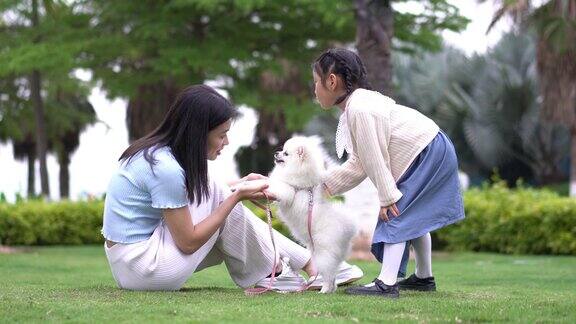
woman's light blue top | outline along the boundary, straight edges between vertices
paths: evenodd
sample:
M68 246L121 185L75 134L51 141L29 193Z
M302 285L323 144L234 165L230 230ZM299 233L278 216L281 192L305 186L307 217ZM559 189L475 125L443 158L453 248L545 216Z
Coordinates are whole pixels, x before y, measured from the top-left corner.
M162 217L162 209L169 209L178 208L188 205L188 201L183 170L172 154L169 147L161 147L153 153L156 163L152 166L147 162L141 152L136 155L128 162L121 162L118 170L113 176L109 184L105 200L102 234L108 240L121 243L134 243L148 239L152 234L155 228L160 224Z

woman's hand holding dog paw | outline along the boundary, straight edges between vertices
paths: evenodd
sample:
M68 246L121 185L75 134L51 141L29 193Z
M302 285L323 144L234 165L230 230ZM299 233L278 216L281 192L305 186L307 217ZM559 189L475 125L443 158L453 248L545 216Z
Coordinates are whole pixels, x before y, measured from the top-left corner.
M240 183L233 188L234 193L239 201L246 200L255 200L267 198L266 197L263 192L263 191L269 187L268 181L265 179L256 180L244 181Z
M250 173L239 180L244 181L259 180L262 179L267 179L269 178L265 176L257 173Z
M275 195L275 194L270 191L266 189L264 191L265 195L266 194L264 198L265 199L267 199L271 201L277 201L278 199Z
M247 181L258 180L265 180L269 178L265 176L257 173L251 173L247 175L241 178L242 179L235 180L228 182L228 185L233 188Z
M398 208L394 202L392 205L385 207L381 207L380 210L379 217L384 221L388 222L391 218L400 216L400 212ZM391 217L388 216L388 211L390 211Z

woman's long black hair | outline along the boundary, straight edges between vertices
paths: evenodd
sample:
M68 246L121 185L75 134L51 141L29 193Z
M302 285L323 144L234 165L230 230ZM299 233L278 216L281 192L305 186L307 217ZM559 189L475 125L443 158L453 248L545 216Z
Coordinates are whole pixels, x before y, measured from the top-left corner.
M161 124L152 132L134 142L124 151L119 160L129 160L141 151L146 160L152 167L156 162L153 156L154 151L164 146L170 147L173 155L184 171L185 175L187 195L190 203L199 203L209 195L207 156L207 138L210 131L227 121L236 117L239 113L229 101L210 87L205 85L195 85L187 88L180 93L170 108Z
M335 101L334 105L340 104L344 100L357 88L362 88L371 90L372 88L367 78L365 66L357 54L349 50L341 48L334 48L326 51L317 58L312 65L313 70L322 79L322 85L324 85L326 79L330 73L332 73L341 77L344 83L347 92Z

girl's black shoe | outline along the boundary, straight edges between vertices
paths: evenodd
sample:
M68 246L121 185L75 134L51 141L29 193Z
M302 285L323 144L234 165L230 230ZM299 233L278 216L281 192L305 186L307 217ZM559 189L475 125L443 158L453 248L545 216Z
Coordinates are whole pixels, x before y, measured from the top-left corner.
M399 289L397 284L390 286L385 284L380 280L376 278L374 281L375 285L371 287L359 286L349 288L344 291L348 294L357 295L368 295L385 297L390 298L399 298Z
M418 278L414 273L409 277L399 282L398 283L399 288L403 290L427 291L436 291L436 286L435 282L434 277L422 278Z

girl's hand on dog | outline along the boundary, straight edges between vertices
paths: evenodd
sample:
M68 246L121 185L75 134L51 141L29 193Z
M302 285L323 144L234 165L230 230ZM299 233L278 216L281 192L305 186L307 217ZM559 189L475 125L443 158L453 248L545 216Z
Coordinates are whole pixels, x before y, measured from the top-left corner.
M326 184L324 183L322 183L322 194L325 199L328 199L332 197L332 196Z
M398 208L395 203L391 205L386 207L381 207L380 210L379 216L383 221L388 222L391 218L400 216L400 212ZM391 217L388 216L388 211L390 211Z

